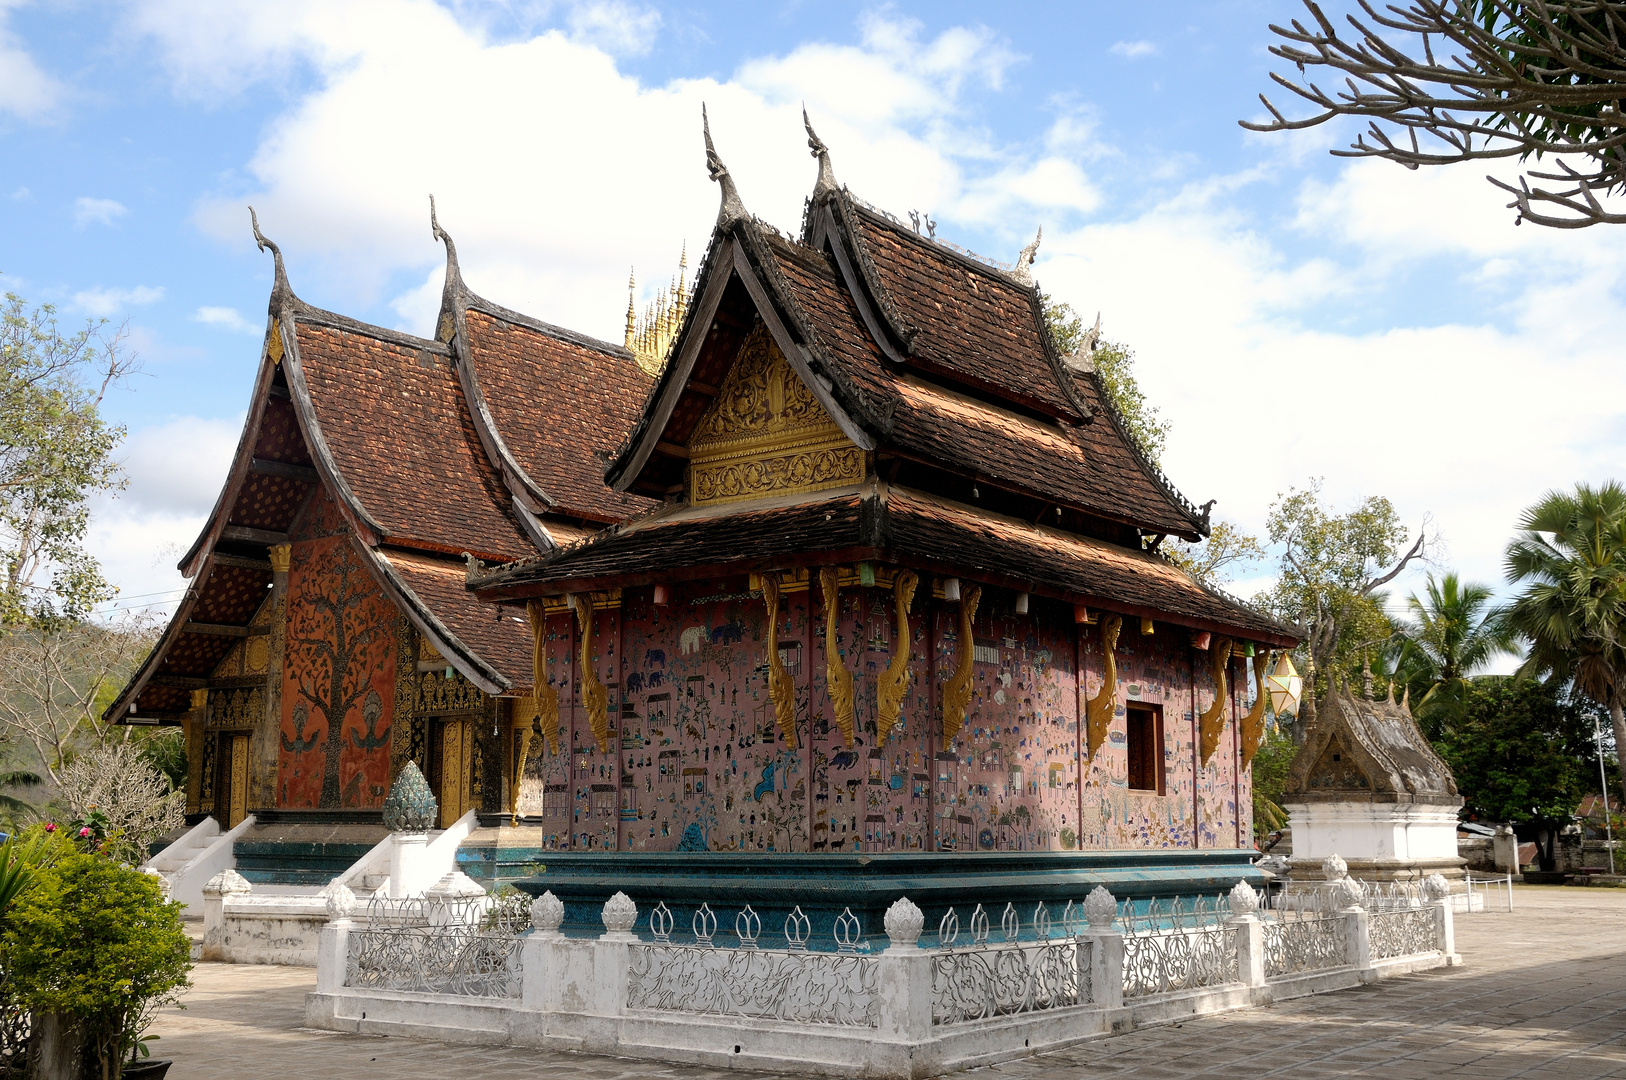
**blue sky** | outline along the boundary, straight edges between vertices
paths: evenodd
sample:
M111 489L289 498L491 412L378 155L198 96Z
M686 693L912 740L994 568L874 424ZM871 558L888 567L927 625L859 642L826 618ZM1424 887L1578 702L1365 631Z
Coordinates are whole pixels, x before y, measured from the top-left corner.
M1411 173L1384 162L1341 162L1325 153L1348 129L1263 137L1239 129L1269 85L1268 24L1297 17L1298 4L1265 0L1148 5L560 2L520 4L387 1L0 3L0 287L59 305L66 316L128 319L146 370L109 407L128 428L129 491L99 511L92 543L133 604L163 599L180 585L172 566L210 506L236 437L263 326L271 265L251 244L245 203L285 250L294 287L311 304L424 333L438 299L441 252L428 233L427 194L434 191L473 287L498 301L587 332L618 339L631 264L644 299L673 272L681 245L703 245L717 204L699 149L698 103L708 101L718 145L752 211L792 232L814 174L798 124L805 100L846 184L899 217L919 208L939 222L938 235L1007 262L1042 224L1038 279L1137 350L1141 382L1174 426L1164 465L1189 497L1256 531L1276 493L1319 475L1336 504L1380 493L1438 533L1437 564L1491 580L1516 513L1545 489L1613 475L1626 435L1621 419L1622 246L1612 233L1520 230L1478 168Z

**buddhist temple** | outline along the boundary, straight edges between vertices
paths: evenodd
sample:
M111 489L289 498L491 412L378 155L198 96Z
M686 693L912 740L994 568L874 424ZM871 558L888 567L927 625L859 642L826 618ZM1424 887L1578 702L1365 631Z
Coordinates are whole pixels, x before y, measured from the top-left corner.
M1032 266L1038 238L1008 268L981 259L870 206L837 183L828 150L807 125L816 182L794 237L752 217L706 131L706 158L722 207L692 283L686 268L642 315L630 301L623 345L601 342L490 303L465 286L451 238L431 219L448 264L433 341L314 309L293 294L277 246L255 233L276 264L264 346L241 442L217 506L182 567L192 584L157 647L108 710L110 720L185 726L191 820L254 825L235 840L235 867L252 880L300 885L327 882L383 832L380 806L409 761L430 780L442 827L462 823L456 865L475 881L554 889L581 923L613 891L679 903L736 888L765 914L803 902L817 923L846 908L875 916L906 875L929 912L995 877L1026 880L1031 895L1075 896L1082 880L1110 882L1116 895L1226 888L1254 873L1249 765L1263 733L1270 653L1297 645L1297 630L1195 580L1159 551L1166 538L1203 539L1209 518L1177 491L1128 435L1085 349L1060 356L1049 332Z
M1295 646L1296 630L1197 582L1158 552L1166 537L1203 538L1208 517L1180 495L1128 436L1087 355L1057 355L1030 269L1037 241L1006 271L903 225L837 185L828 151L808 126L818 177L795 238L752 217L707 133L707 159L722 207L664 366L603 474L613 490L650 500L649 508L587 538L496 567L470 566L470 586L481 599L525 614L534 631L536 704L515 813L545 854L547 888L584 901L640 866L666 883L692 870L699 852L753 856L737 872L756 876L768 855L914 857L908 873L965 863L944 855L1026 853L1050 874L1070 852L1177 851L1251 851L1250 761L1264 730L1263 678L1270 650ZM573 873L593 882L572 893Z

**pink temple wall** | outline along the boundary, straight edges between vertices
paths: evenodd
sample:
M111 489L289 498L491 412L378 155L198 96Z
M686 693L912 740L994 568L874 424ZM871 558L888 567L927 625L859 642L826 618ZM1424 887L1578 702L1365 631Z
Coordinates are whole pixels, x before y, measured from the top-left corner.
M1231 847L1251 844L1250 777L1239 774L1236 718L1246 706L1246 663L1233 662L1225 732L1207 767L1195 766L1195 717L1213 698L1205 653L1192 651L1183 632L1160 625L1158 635L1143 638L1129 619L1119 640L1119 704L1106 742L1080 775L1081 657L1087 698L1100 688L1103 661L1096 626L1077 627L1051 606L1020 616L986 599L973 628L977 656L967 721L952 745L941 746L938 698L957 658L957 605L932 600L923 582L910 611L910 674L901 719L884 747L876 747L877 685L897 646L892 591L852 586L841 589L835 644L841 663L854 675L855 733L850 748L836 727L826 679L825 616L820 588L783 594L778 626L769 634L763 601L740 580L673 586L669 605L656 607L649 589L627 590L621 608L595 612L594 668L608 690L612 733L608 753L598 750L580 697L580 637L573 614L558 613L547 620L547 662L570 752L556 755L533 739L522 790L521 812L543 831L543 846L561 849L767 851L1049 850L1190 847ZM1124 704L1132 699L1163 706L1166 793L1162 796L1128 790ZM797 690L798 747L783 740L765 687L769 647L777 647Z

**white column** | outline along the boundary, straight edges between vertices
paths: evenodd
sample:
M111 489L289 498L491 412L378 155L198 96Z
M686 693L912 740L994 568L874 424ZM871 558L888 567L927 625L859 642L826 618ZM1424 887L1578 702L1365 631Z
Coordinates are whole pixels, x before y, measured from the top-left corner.
M1242 984L1252 987L1261 987L1267 984L1265 968L1263 924L1254 913L1232 917L1228 924L1236 930L1236 943L1239 979Z
M1123 1006L1124 964L1124 939L1120 932L1110 926L1103 928L1090 927L1081 934L1081 940L1089 944L1090 985L1094 1004L1103 1009L1117 1009Z
M353 926L352 922L346 915L324 925L318 936L316 993L336 993L344 987L347 974L348 952L348 938Z
M879 1033L881 1040L917 1045L931 1038L933 995L931 956L917 945L925 916L908 898L901 898L890 906L883 918L890 944L877 960L877 998Z
M393 835L389 866L389 893L392 898L410 897L425 892L439 875L435 875L425 880L426 849L428 842L427 833L398 833Z

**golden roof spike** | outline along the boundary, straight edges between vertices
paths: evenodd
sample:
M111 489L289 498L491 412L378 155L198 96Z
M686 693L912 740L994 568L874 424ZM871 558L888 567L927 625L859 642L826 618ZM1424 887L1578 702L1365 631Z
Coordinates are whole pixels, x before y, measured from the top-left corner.
M632 351L635 339L635 275L633 269L629 269L629 300L626 318L624 347Z

